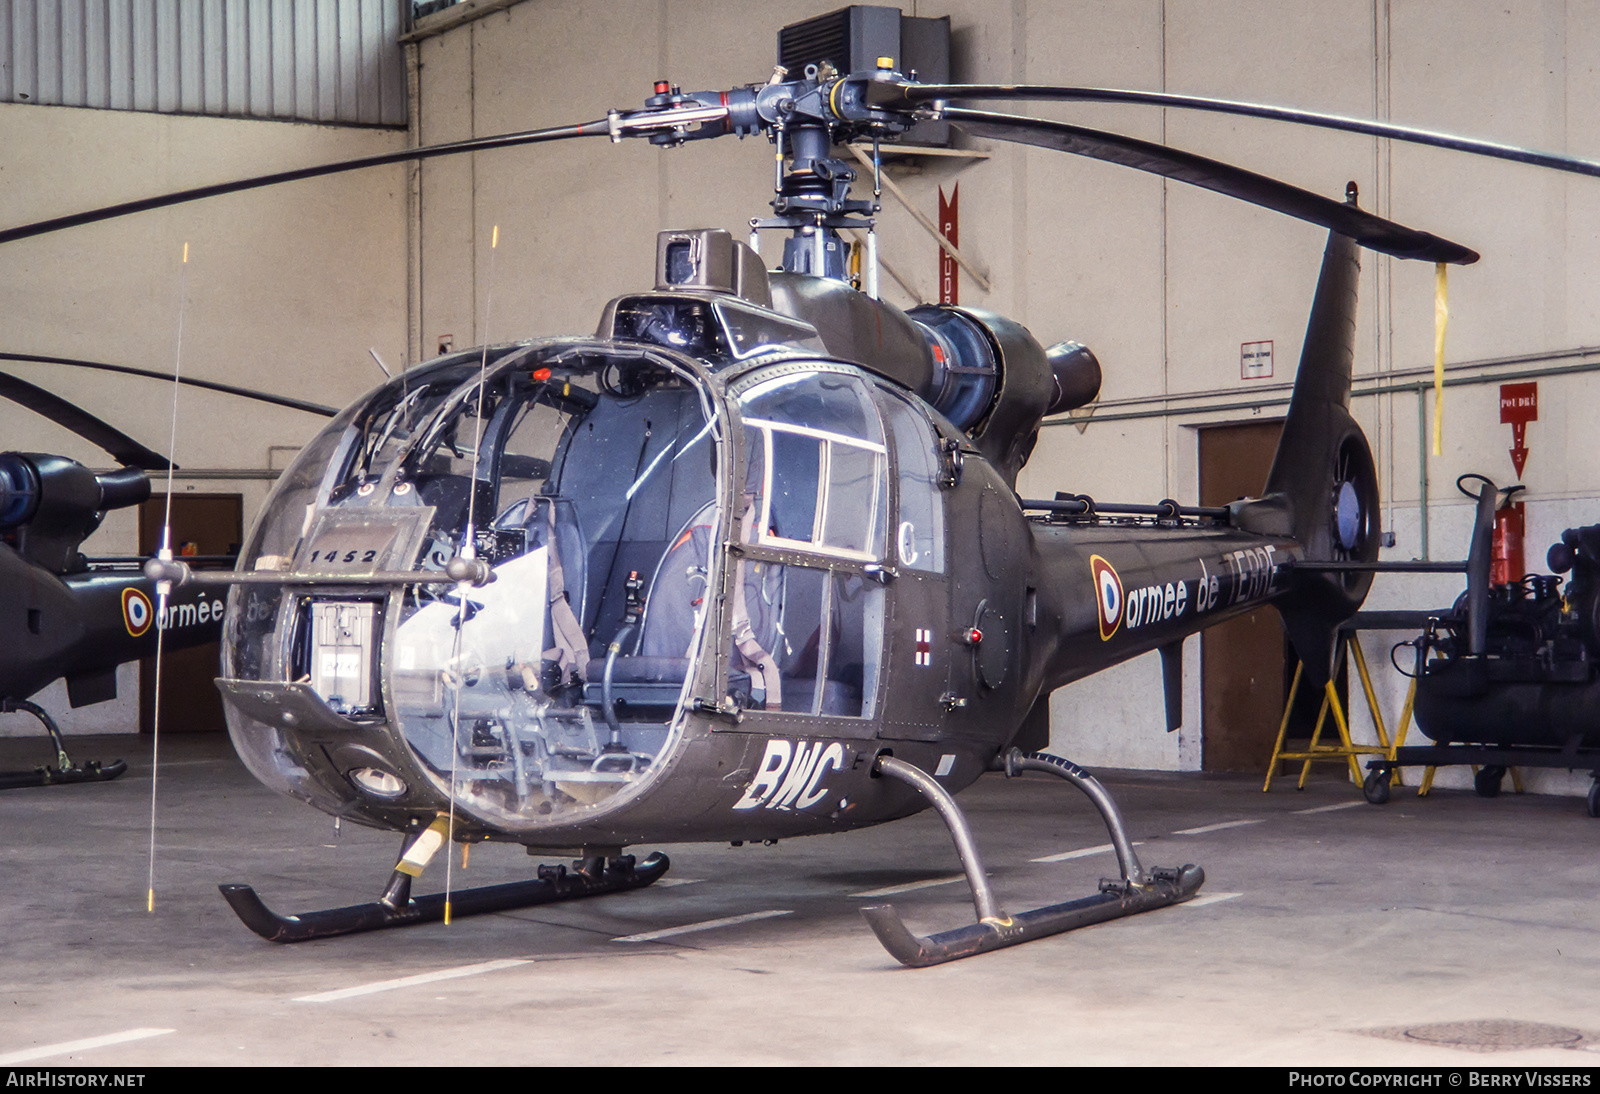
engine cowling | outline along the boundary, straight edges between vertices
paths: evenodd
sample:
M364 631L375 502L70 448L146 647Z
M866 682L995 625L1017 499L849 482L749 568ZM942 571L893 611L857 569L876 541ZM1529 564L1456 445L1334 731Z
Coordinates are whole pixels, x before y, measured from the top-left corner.
M52 454L0 452L0 530L26 560L60 574L82 568L77 546L98 528L106 511L138 504L151 496L149 478L140 468L127 468L99 475L76 461Z

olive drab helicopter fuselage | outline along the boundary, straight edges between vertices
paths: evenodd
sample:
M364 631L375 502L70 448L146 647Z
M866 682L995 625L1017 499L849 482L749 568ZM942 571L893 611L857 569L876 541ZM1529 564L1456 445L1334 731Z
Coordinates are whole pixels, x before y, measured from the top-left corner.
M1348 412L1349 346L1313 357L1299 413L1276 495L1226 508L1100 505L1080 496L1024 504L1013 488L1045 412L1087 402L1099 387L1098 363L1075 342L1045 349L1015 322L968 308L895 309L837 280L760 269L754 252L717 230L661 234L656 290L612 301L595 337L500 345L443 358L390 380L336 418L282 477L244 549L229 606L221 687L237 750L263 783L343 818L417 834L414 846L489 839L578 854L579 870L545 873L538 900L645 884L666 867L660 855L636 865L623 848L651 840L764 840L849 830L939 806L957 835L982 919L959 937L914 938L887 907L867 911L895 956L918 965L1189 897L1204 879L1198 867L1145 873L1108 798L1091 776L1048 754L1006 753L1033 707L1054 688L1144 651L1163 651L1170 725L1176 725L1182 637L1286 593L1308 542L1353 558L1374 552L1375 476ZM995 908L951 795L997 765L1063 774L1092 796L1112 830L1125 875L1097 896L1012 918ZM271 913L247 886L224 887L236 910L263 936L286 942L444 912L408 895L420 854L378 904L288 918ZM1356 267L1353 243L1333 237L1318 299L1349 301ZM1309 491L1299 523L1288 498Z
M239 753L267 784L342 816L388 827L424 826L454 801L456 837L611 851L649 839L769 839L862 827L923 808L914 788L874 776L871 760L885 750L931 772L954 792L988 769L1042 692L1258 604L1280 590L1299 545L1173 514L1158 528L1027 521L1009 480L960 429L894 379L829 354L811 326L735 297L665 290L612 304L612 338L531 342L445 358L390 381L340 416L285 475L241 557L241 568L285 574L282 586L240 586L230 603L222 684ZM378 596L337 577L433 568L436 583L392 587ZM490 580L459 588L443 571L468 537ZM1013 357L1045 352L1007 323ZM661 346L614 337L646 320ZM293 586L300 573L325 580L314 591ZM975 335L988 324L951 311Z

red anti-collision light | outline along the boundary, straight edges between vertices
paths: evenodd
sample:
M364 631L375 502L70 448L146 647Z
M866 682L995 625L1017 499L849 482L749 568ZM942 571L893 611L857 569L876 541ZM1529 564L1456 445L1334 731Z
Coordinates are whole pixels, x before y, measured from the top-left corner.
M981 643L983 636L982 632L977 628L973 628L969 630L967 637L968 644L975 645Z
M548 380L552 374L550 368L540 368L532 371L531 378L535 381L542 382Z
M654 85L654 94L661 95L667 94L670 88L670 83L665 80L657 80Z

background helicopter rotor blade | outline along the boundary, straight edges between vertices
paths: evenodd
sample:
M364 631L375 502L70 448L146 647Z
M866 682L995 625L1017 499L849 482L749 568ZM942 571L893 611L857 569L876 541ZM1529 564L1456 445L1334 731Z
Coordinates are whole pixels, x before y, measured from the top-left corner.
M970 134L1052 149L1111 162L1175 179L1323 226L1370 249L1402 258L1462 264L1478 261L1478 252L1447 240L1385 220L1348 203L1336 201L1259 174L1167 146L1059 122L956 108L945 109L943 117Z
M604 119L580 124L513 133L408 149L280 172L179 191L0 230L0 245L64 229L211 197L305 179L397 163L422 160L444 156L581 137L610 135L610 122Z
M42 415L103 449L123 465L137 467L147 471L164 471L169 469L169 461L114 427L59 396L9 374L0 373L0 395Z
M336 408L308 401L228 384L183 376L177 376L178 383L298 410L327 417L334 417L338 412ZM13 353L0 351L0 359L28 363L54 364L101 371L146 377L169 383L175 379L172 375L158 371L101 362L44 355Z
M886 107L941 100L1058 101L1138 104L1255 117L1381 137L1568 172L1600 177L1600 162L1562 154L1524 148L1396 124L1260 104L1185 95L1117 89L1039 85L886 85L869 90L869 102Z

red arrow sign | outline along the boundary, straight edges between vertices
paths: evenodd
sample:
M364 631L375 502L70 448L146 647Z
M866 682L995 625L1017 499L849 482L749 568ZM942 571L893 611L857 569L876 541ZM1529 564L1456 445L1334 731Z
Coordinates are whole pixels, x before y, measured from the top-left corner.
M1514 445L1509 451L1518 476L1522 475L1528 456L1528 450L1525 445L1525 432L1527 423L1538 420L1537 381L1523 383L1503 384L1500 388L1500 422L1513 425Z
M940 231L953 246L959 246L959 182L953 188L947 201L941 185L938 192L938 221ZM958 303L959 276L956 264L951 255L941 247L939 251L939 300L941 304L954 305Z

